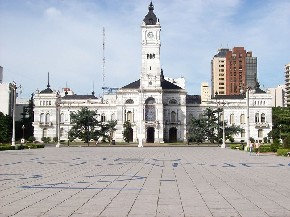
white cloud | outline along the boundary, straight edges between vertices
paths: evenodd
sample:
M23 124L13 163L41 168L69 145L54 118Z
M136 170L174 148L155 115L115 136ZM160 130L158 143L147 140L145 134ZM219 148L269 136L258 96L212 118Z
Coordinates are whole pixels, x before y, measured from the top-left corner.
M45 15L49 17L50 18L56 18L60 17L62 13L61 12L61 11L54 7L50 7L45 10Z

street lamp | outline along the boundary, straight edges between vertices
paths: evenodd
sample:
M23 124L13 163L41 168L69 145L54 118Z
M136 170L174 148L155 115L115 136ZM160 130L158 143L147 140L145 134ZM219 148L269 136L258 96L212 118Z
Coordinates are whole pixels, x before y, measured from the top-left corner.
M16 93L17 88L20 88L21 88L21 85L18 87L17 86L16 82L14 80L13 82L10 87L11 87L11 88L13 92L13 102L12 113L13 121L12 136L12 142L11 146L15 146L15 118L16 102L16 97L17 91Z
M139 134L138 143L138 147L143 147L142 138L143 140L142 136L143 138L142 133L142 125L143 113L142 98L142 88L141 86L140 88L140 105L139 120ZM141 85L141 84L140 82L140 87Z
M69 138L70 140L69 133L70 119L70 105L68 105L68 127L67 131L68 143L68 147L69 145Z
M24 134L25 126L23 125L22 124L23 136L22 138L24 139Z
M218 109L221 104L222 109L222 118L223 116L222 125L223 123L222 130L222 143L221 148L225 148L226 147L225 140L225 129L224 114L224 107L226 104L226 102L217 101L218 94L217 91L215 94L216 96L217 105ZM218 124L219 122L219 112L218 114ZM218 129L218 134L219 132L219 127Z
M244 93L245 91L246 95L246 115L247 117L246 130L247 128L246 133L246 138L247 144L245 148L245 151L248 150L249 146L250 148L250 132L249 117L249 92L251 88L250 87L246 87L245 90L241 89L241 93Z
M58 91L56 97L56 114L57 130L56 128L57 132L57 142L56 147L60 147L60 95Z

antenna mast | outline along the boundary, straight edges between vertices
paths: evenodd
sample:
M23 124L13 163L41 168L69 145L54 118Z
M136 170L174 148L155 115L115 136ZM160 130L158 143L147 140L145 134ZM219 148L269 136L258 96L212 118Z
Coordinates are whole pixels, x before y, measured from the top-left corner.
M103 81L103 88L105 85L105 27L103 27L103 63L102 67Z

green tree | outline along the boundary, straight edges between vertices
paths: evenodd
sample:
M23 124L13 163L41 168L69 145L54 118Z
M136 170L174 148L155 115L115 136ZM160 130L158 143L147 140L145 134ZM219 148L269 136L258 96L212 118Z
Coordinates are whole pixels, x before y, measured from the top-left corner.
M272 138L274 140L278 140L281 138L283 139L290 135L290 107L273 107L272 110L272 121L273 127L272 125L272 130L268 135L268 137Z
M1 111L0 114L0 143L9 143L11 141L12 135L12 117L8 115L4 115Z
M101 122L96 119L100 115L95 111L89 110L88 107L84 107L81 109L74 113L73 112L70 114L71 120L71 122L73 125L69 132L69 136L71 140L78 138L84 141L89 145L89 141L92 139L96 141L103 135L101 128L102 127Z
M102 123L101 128L101 130L102 136L104 140L107 139L111 145L111 143L113 138L113 134L115 130L116 131L117 120L111 120L105 123Z
M219 116L222 111L222 109L221 108L215 109L207 108L198 119L193 117L189 122L187 127L188 129L188 140L200 143L206 140L213 142L221 140L222 136L222 128L223 124L222 121L219 121ZM230 139L235 134L239 133L242 129L238 126L232 125L228 126L226 121L225 124L225 135L226 139Z
M194 141L192 142L202 143L206 138L206 130L207 126L206 122L206 118L203 117L198 119L193 117L190 121L188 125L188 141Z
M130 138L131 126L132 126L130 121L126 121L125 123L124 121L123 128L124 128L123 133L123 138L125 141L126 142L130 143L128 142L130 142Z

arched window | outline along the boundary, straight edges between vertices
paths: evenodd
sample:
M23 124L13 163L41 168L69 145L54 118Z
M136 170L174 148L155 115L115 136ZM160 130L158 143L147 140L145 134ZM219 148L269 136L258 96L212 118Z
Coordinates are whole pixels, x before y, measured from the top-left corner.
M244 138L245 136L245 129L242 129L241 132L241 138Z
M111 115L111 120L115 120L115 113L114 113L112 114Z
M64 123L65 117L63 113L61 113L60 118L60 123Z
M263 138L263 129L259 129L258 132L258 136L259 138Z
M105 122L106 121L106 117L104 113L101 115L101 122Z
M132 122L133 120L133 116L131 111L128 111L127 114L127 121Z
M45 117L44 113L41 113L40 116L40 122L43 123L45 122Z
M45 123L49 123L50 121L50 115L51 114L47 113L45 119Z
M240 116L240 122L241 124L245 124L245 116L246 115L242 114Z
M65 131L62 127L60 130L60 137L64 137L65 135Z
M155 121L156 119L155 103L155 99L151 97L150 96L147 100L146 98L145 105L145 121Z
M134 104L134 101L131 99L127 99L125 102L125 104Z
M266 122L265 119L265 114L263 112L261 115L261 123L265 123Z
M259 123L259 113L256 113L255 116L255 123Z
M172 111L171 114L171 122L176 122L176 112Z
M43 137L47 137L47 129L45 127L43 130Z
M230 124L234 124L234 114L231 114L230 117Z
M170 99L169 102L169 104L177 104L177 101L174 99Z

